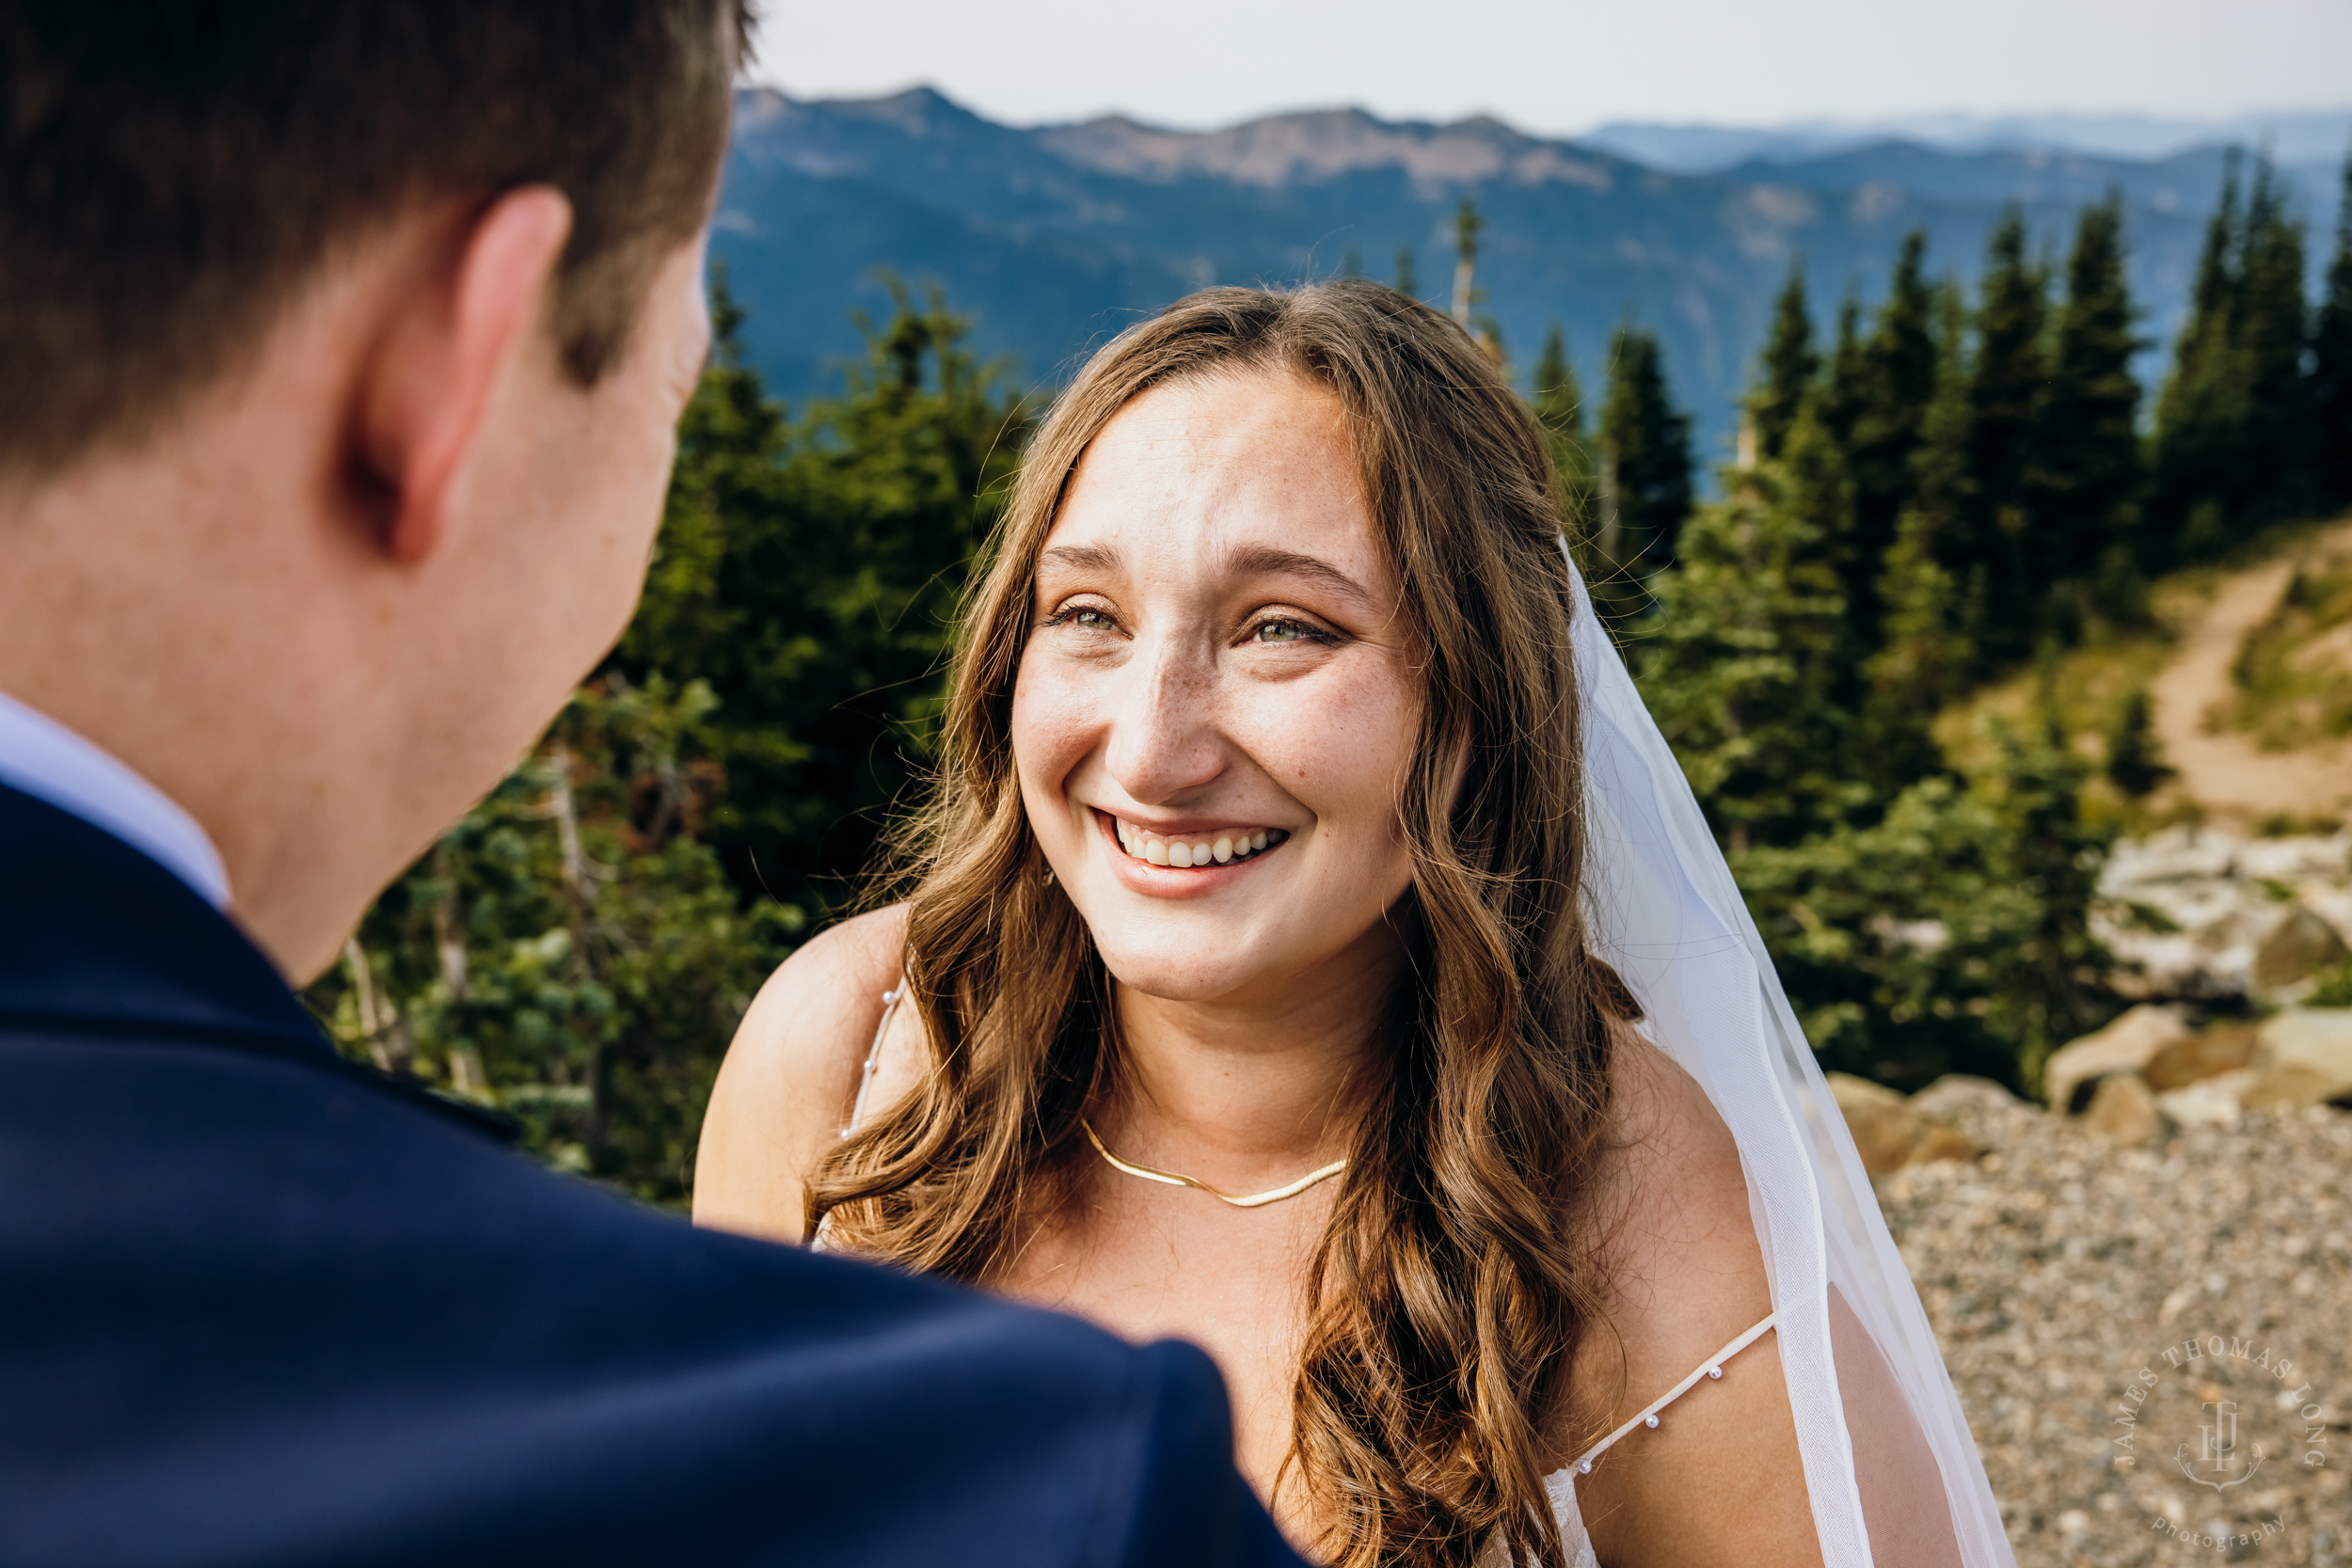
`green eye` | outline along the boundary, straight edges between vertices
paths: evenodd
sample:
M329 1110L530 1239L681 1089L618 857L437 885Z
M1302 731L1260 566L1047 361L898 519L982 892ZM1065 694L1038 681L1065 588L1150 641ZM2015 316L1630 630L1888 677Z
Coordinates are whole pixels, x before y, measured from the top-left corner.
M1259 641L1265 642L1292 642L1303 640L1306 635L1305 629L1296 623L1288 621L1273 621L1263 624L1258 629Z

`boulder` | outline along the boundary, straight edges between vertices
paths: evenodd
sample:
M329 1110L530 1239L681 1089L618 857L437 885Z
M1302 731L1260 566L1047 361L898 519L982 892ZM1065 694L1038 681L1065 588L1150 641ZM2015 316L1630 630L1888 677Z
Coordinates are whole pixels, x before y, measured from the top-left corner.
M2025 1104L2001 1085L1990 1079L1964 1074L1946 1074L1913 1095L1910 1103L1919 1112L1931 1117L1954 1118L1978 1110L2003 1112L2023 1109Z
M2241 1069L2193 1083L2187 1086L2153 1096L2155 1106L2168 1119L2183 1127L2210 1126L2236 1126L2241 1118L2242 1098L2261 1077L2257 1069Z
M2352 955L2335 928L2308 906L2296 901L2255 946L2251 974L2256 985L2266 988L2288 986Z
M2244 1024L2217 1024L2198 1033L2185 1035L2161 1047L2138 1072L2152 1089L2161 1092L2182 1088L2199 1081L2249 1066L2257 1036L2253 1027Z
M2191 1033L2175 1011L2145 1003L2133 1007L2100 1030L2069 1043L2053 1053L2043 1068L2047 1102L2055 1111L2075 1111L2077 1099L2085 1100L2097 1080L2112 1073L2138 1073L2160 1050Z
M1866 1079L1836 1072L1827 1075L1835 1099L1851 1134L1867 1175L1878 1179L1910 1164L1934 1160L1973 1158L1980 1150L1963 1132L1940 1117L1926 1115L1899 1093Z
M2120 1147L2137 1147L2151 1142L2161 1133L2164 1124L2153 1094L2142 1078L2131 1073L2116 1073L2099 1079L2085 1115L2085 1124Z
M2264 1101L2299 1108L2352 1096L2352 1008L2289 1008L2265 1021L2258 1030L2252 1064L2262 1077Z

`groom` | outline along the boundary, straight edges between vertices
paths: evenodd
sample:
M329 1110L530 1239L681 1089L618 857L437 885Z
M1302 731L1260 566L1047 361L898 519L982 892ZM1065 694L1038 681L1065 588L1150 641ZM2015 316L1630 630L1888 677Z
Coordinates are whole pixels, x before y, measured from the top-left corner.
M698 279L744 19L720 0L0 0L0 1562L38 1564L1291 1563L1233 1469L1222 1388L1198 1351L1128 1345L1075 1323L894 1274L691 1228L530 1164L466 1113L339 1060L287 987L321 972L373 895L518 756L629 618L660 513L675 422L709 340Z

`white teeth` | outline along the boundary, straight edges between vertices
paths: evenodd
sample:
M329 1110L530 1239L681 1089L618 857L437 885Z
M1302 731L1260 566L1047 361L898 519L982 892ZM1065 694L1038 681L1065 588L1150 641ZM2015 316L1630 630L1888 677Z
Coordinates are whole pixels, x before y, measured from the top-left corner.
M1167 838L1114 817L1114 833L1125 852L1153 864L1183 868L1196 868L1226 863L1263 851L1269 845L1281 843L1288 835L1273 830L1233 831L1201 841Z

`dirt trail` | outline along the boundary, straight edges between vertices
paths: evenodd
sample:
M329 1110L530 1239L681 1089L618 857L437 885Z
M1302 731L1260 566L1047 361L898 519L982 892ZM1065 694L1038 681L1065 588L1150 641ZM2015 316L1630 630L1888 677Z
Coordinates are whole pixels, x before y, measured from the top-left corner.
M2284 752L2264 752L2248 736L2208 729L2208 719L2234 694L2231 668L2247 636L2273 614L2293 576L2296 562L2288 558L2226 578L2199 618L2185 627L2174 654L2150 685L2153 722L2165 762L2176 771L2182 790L2217 816L2257 819L2281 814L2298 817L2327 816L2352 805L2352 741ZM2343 548L2352 538L2352 527L2332 531L2320 548Z

